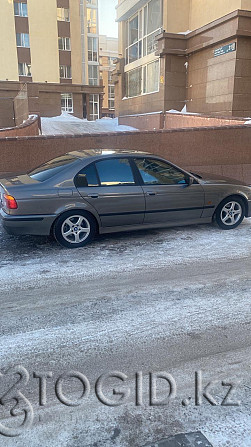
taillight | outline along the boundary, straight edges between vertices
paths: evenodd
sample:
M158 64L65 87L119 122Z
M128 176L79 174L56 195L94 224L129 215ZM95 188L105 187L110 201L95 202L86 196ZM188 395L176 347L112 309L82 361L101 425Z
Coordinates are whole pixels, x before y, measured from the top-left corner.
M15 209L19 208L18 207L16 200L13 196L5 194L4 195L4 202L3 200L4 207L10 210Z

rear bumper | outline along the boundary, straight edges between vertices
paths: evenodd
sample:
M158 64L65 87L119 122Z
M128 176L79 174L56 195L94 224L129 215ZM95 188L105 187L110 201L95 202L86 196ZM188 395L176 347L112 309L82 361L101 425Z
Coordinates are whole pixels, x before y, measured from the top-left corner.
M55 215L34 215L22 216L10 215L6 213L1 209L0 211L0 215L4 228L9 234L14 235L49 235L51 230L52 225L55 220L57 216Z

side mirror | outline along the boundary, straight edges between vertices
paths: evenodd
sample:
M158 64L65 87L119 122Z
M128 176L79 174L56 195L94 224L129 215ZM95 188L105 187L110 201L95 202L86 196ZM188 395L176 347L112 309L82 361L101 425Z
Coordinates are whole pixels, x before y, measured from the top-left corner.
M188 178L187 176L186 183L187 181L187 186L191 186L194 182L194 179L193 178L189 176Z

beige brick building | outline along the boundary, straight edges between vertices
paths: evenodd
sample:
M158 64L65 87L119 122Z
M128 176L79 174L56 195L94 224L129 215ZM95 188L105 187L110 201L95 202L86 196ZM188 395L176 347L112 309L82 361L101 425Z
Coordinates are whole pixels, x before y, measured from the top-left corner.
M250 116L251 112L251 0L139 0L119 0L117 8L117 18L119 25L119 46L120 60L117 65L116 80L116 111L119 116L165 111L172 109L182 110L186 104L188 111L208 114Z
M1 0L0 29L0 117L5 102L1 98L10 98L27 83L27 89L30 113L37 112L44 116L50 116L59 115L63 110L79 117L97 118L101 115L102 95L103 90L100 86L99 73L99 40L98 17L98 0Z
M100 75L104 88L103 107L102 111L102 115L108 117L115 117L115 87L113 79L113 71L117 68L115 63L118 58L118 39L116 38L100 35L99 40L100 48L99 46L100 68Z

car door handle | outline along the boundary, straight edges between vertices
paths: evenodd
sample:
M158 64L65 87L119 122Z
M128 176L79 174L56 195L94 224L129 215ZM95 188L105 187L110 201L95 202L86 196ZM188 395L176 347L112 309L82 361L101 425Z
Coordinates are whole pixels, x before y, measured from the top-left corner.
M97 198L100 196L97 194L88 194L88 197L93 198Z
M145 193L149 196L155 196L156 194L156 193L152 191L148 191Z

